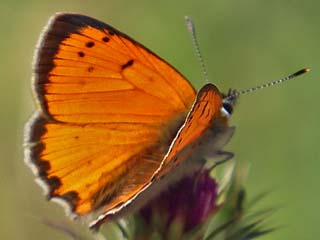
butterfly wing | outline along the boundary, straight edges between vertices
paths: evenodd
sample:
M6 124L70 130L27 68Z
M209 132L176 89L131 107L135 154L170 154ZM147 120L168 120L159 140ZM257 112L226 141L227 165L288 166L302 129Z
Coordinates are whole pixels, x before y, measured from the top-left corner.
M103 206L104 211L119 209L133 199L135 195L147 185L160 165L173 137L171 131L175 123L184 118L195 97L195 91L188 81L176 70L166 62L132 39L108 25L89 17L75 14L57 14L50 21L40 41L34 64L34 93L39 106L37 111L27 124L25 141L26 149L26 160L38 176L39 181L46 189L49 198L63 199L75 215L85 215Z

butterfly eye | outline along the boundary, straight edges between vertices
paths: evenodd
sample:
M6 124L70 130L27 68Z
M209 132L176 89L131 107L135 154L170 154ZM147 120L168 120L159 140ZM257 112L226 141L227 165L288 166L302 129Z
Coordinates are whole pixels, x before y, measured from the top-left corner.
M226 117L230 117L232 115L233 111L233 107L231 103L229 102L224 102L221 110L224 116L225 115Z

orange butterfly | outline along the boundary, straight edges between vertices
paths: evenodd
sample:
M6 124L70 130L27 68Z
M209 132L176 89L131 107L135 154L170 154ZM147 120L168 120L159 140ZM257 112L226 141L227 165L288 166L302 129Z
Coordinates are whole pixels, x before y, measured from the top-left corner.
M233 134L234 128L228 126L227 121L232 112L235 97L223 97L217 87L210 83L203 86L198 93L187 80L175 68L140 44L107 24L83 15L59 13L53 16L40 39L34 65L33 89L38 105L37 110L27 124L25 142L26 146L25 159L38 177L38 182L45 187L47 196L68 204L71 213L75 216L91 216L90 227L97 227L107 219L116 218L140 207L169 184L180 179L186 174L196 171L204 165L203 158L221 156L228 159L233 155L221 150Z

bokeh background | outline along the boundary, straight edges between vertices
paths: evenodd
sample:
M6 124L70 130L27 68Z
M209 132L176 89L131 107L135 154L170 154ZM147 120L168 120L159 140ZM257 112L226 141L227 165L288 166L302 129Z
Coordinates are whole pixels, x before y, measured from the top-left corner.
M26 1L10 0L1 0L0 5L0 110L1 121L0 128L0 143L0 239L71 239L67 235L47 226L43 221L59 221L69 223L61 206L45 201L40 188L35 184L30 170L24 165L22 144L23 134L23 126L34 109L30 82L32 57L39 34L50 16L57 11L77 12L93 16L114 26L150 48L175 66L198 88L204 83L203 77L189 36L184 23L184 15L192 16L196 24L200 46L209 72L210 80L225 91L231 88L241 89L253 86L282 77L304 67L312 67L312 72L289 83L241 97L231 123L237 126L236 134L227 148L235 152L239 165L250 166L250 173L246 182L249 197L265 191L271 192L263 202L262 207L274 206L277 210L269 223L274 226L280 226L279 230L260 239L266 240L294 239L317 239L320 235L320 212L319 208L320 198L320 153L318 148L320 137L319 79L320 53L320 2L316 0L203 0L199 1L181 0L171 1L125 0L62 0L48 1L30 0Z

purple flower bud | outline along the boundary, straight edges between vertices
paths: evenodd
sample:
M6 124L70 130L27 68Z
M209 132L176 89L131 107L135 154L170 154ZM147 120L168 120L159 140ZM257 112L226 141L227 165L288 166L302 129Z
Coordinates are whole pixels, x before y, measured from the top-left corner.
M187 176L168 188L165 192L162 193L156 198L147 204L144 208L140 210L140 214L145 221L147 225L153 224L155 218L160 219L163 226L162 231L167 231L173 223L179 223L184 232L187 232L203 222L219 208L216 204L217 192L217 184L215 180L211 178L208 170L203 170L191 176Z

